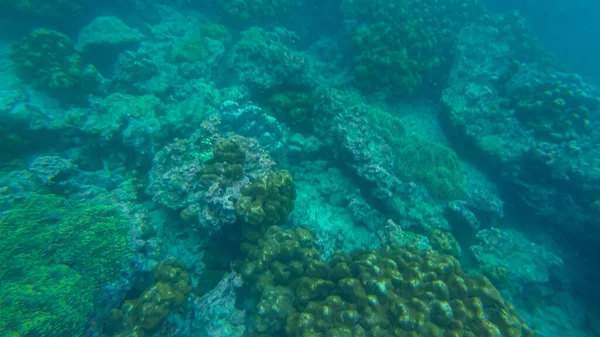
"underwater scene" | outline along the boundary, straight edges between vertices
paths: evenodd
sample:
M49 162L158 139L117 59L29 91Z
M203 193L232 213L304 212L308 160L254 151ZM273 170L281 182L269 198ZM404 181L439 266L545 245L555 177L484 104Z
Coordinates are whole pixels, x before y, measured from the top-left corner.
M600 2L592 0L0 0L0 337L600 337Z

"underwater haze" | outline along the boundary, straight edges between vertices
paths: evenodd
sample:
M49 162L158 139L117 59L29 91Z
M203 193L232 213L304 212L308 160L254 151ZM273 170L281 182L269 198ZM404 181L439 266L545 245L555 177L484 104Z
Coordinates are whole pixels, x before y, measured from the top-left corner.
M0 337L600 337L600 39L600 5L594 0L174 0L1 0L0 11Z

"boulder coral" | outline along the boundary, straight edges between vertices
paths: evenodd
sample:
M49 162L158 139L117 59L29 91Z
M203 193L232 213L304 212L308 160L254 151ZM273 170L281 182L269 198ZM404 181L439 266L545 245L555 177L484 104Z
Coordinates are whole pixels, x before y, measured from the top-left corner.
M106 336L114 336L118 337L133 336L143 337L153 335L167 319L172 312L182 307L192 289L189 276L184 265L174 260L167 260L156 265L152 273L154 284L145 290L141 296L136 299L125 301L121 308L112 310L105 325Z
M288 171L283 170L275 172L242 187L240 197L235 204L236 215L242 220L244 225L242 231L244 237L248 240L254 241L261 237L270 226L279 225L283 225L287 220L288 216L294 208L294 203L296 196L296 191L291 174Z
M244 278L259 297L254 324L254 336L269 336L285 332L286 336L308 337L313 336L343 337L374 336L428 337L433 336L456 337L506 336L510 337L533 336L533 331L519 318L511 304L505 301L486 277L464 274L457 259L432 250L417 250L405 247L387 246L373 250L358 250L349 254L337 253L328 261L320 260L312 234L304 229L285 230L273 225L256 244L244 244L241 249L248 254L246 260L238 266Z
M354 50L353 69L356 85L363 90L371 92L382 89L390 91L392 95L403 97L412 96L427 78L443 78L442 65L446 63L448 51L455 36L465 25L479 18L483 12L483 8L479 0L440 1L434 0L423 1L419 0L366 1L342 0L342 10L347 20L356 20L361 23L349 33Z

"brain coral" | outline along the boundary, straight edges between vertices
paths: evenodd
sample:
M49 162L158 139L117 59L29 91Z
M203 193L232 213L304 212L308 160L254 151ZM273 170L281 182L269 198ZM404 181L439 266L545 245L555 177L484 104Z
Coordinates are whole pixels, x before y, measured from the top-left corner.
M252 241L261 237L268 227L275 225L281 225L286 222L288 216L294 208L294 203L296 196L295 186L291 175L288 171L283 170L275 172L242 187L241 191L241 196L237 201L235 205L236 214L243 220L244 224L242 231L245 238Z
M255 244L244 244L241 249L247 253L247 259L240 267L244 279L249 282L254 292L260 295L254 328L256 336L266 336L284 332L288 336L308 337L313 336L349 336L450 337L533 336L533 332L519 319L512 305L503 300L499 293L485 277L464 274L456 258L430 250L422 251L409 248L388 246L374 250L358 250L350 254L337 253L330 261L319 260L314 241L310 233L304 229L284 230L274 226L269 228L264 237Z

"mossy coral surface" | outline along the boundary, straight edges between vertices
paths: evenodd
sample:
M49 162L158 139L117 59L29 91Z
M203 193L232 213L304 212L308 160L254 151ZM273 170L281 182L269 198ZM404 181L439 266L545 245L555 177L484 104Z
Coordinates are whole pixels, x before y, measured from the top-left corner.
M80 55L75 50L74 42L67 35L50 29L39 28L34 30L13 45L11 54L11 58L14 63L17 74L24 81L30 84L35 88L67 101L71 101L85 98L85 95L95 91L98 84L99 74L94 66L84 64Z
M101 287L117 281L122 273L128 266L133 253L130 244L128 224L115 207L110 205L83 203L71 203L55 195L33 195L23 204L0 215L0 330L25 336L46 336L51 337L80 336L89 317L93 312L93 302Z
M576 139L580 135L590 131L588 126L592 115L600 108L600 98L593 95L593 90L587 88L580 77L576 75L568 75L560 74L560 77L556 75L545 79L536 78L535 81L529 81L511 91L510 100L510 106L514 108L517 115L526 125L534 130L540 137L555 141L560 141Z
M433 197L439 199L444 200L459 199L464 196L464 176L456 153L449 148L418 136L409 135L405 137L399 137L395 143L397 150L396 167L398 175L407 180L412 180L426 186Z
M286 336L306 337L311 336L404 336L408 337L433 336L456 337L505 336L510 337L533 336L533 332L520 320L512 306L503 299L500 294L485 277L469 275L462 272L459 262L453 257L430 250L425 251L402 247L388 246L374 250L358 250L350 254L337 253L330 261L319 260L313 236L305 229L285 230L275 226L269 228L265 236L255 244L243 244L242 249L247 255L246 261L239 266L244 279L250 283L253 290L260 298L257 308L253 332L255 336L270 336L284 332Z

